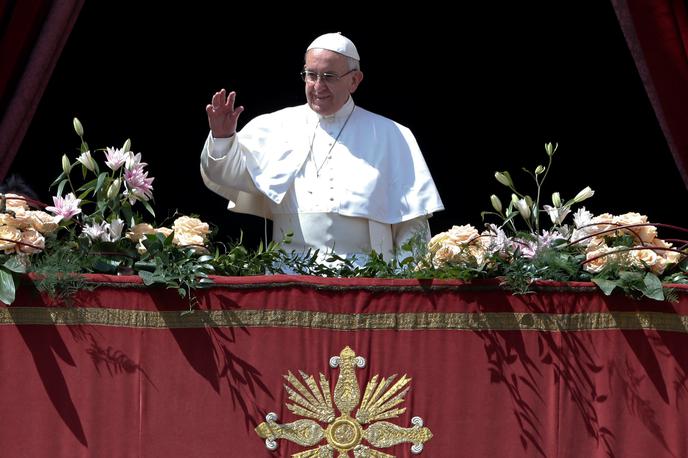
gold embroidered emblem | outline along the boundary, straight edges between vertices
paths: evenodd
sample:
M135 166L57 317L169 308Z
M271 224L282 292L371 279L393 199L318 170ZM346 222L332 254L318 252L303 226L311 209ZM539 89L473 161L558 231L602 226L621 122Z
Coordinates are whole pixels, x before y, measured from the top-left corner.
M365 366L365 358L356 355L348 345L336 356L330 359L330 367L340 367L340 373L332 396L328 381L323 374L319 374L319 383L310 375L300 372L303 383L290 372L284 376L288 383L285 388L293 404L286 403L287 408L295 414L305 418L286 424L277 424L277 415L273 413L266 415L266 421L257 426L255 431L265 442L268 449L273 450L277 448L277 439L285 439L305 447L315 446L324 440L328 443L306 451L294 454L291 458L334 458L336 451L338 458L350 457L349 452L353 452L353 458L394 458L394 456L370 448L364 441L376 448L387 448L404 442L412 444L411 451L416 454L422 451L424 443L432 438L432 433L423 423L421 417L412 417L412 427L406 428L382 420L396 418L405 412L406 407L399 407L410 388L409 383L411 379L404 375L397 380L397 374L380 380L377 374L368 382L362 398L354 371ZM340 414L336 417L332 399ZM328 423L324 430L320 423ZM354 418L351 413L358 407Z

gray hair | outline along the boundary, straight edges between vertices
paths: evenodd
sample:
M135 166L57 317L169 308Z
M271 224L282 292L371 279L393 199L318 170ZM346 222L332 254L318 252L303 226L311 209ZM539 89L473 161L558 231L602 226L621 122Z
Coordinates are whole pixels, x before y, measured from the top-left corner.
M346 56L345 57L347 62L347 66L348 70L360 70L360 64L359 60Z

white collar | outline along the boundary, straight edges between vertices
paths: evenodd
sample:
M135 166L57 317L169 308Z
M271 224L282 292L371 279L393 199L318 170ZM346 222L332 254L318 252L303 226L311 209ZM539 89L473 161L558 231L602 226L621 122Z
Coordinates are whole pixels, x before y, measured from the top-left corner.
M350 114L353 110L355 106L353 99L350 95L345 104L336 112L330 115L321 115L315 111L317 118L316 118L319 123L325 122L329 123L338 122L343 122Z

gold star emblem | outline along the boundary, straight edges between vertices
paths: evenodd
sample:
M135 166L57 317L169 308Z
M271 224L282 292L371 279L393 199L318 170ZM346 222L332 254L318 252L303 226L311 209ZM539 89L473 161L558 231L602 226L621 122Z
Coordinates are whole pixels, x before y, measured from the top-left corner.
M397 380L396 374L386 379L376 375L368 382L361 401L359 386L354 371L365 366L365 359L356 355L348 345L336 356L330 359L330 366L340 368L340 374L332 397L328 381L323 374L319 374L319 385L313 376L300 372L303 383L290 372L284 377L289 383L285 388L293 404L285 404L290 411L303 418L287 424L277 424L277 414L269 413L266 420L255 429L258 435L264 439L268 449L273 450L277 448L277 439L285 439L305 447L315 446L325 441L316 448L293 454L291 458L333 458L338 451L338 458L350 457L349 452L353 452L353 458L395 458L393 456L374 449L364 443L377 448L387 448L404 442L412 444L411 449L412 453L421 453L424 443L432 438L432 434L420 417L413 417L411 428L405 428L382 420L396 418L405 412L406 408L397 406L403 402L411 380L404 375ZM336 417L332 399L340 414ZM350 416L358 405L355 417ZM323 428L320 423L326 423L327 427Z

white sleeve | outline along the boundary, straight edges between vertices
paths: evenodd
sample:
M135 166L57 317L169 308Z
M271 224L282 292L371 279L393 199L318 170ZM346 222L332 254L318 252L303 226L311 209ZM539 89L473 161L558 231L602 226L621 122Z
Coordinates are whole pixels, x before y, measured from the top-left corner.
M247 169L245 153L236 139L237 135L227 138L214 138L210 133L203 148L201 156L201 167L206 176L213 182L223 186L254 194L259 193Z

